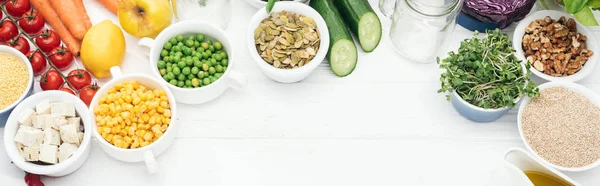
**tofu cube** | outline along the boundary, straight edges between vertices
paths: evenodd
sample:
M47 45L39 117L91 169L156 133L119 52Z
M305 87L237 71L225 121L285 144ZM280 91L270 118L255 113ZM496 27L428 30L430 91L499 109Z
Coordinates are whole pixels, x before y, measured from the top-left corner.
M17 142L16 145L17 148L19 152L23 157L24 155L24 150L25 146L21 143Z
M39 149L40 149L39 158L40 161L51 164L56 164L57 162L58 146L52 145L42 144Z
M18 121L21 125L30 126L32 126L32 121L34 116L37 115L34 110L30 109L25 109L19 116Z
M24 147L23 152L22 154L26 162L27 161L39 161L40 155L40 147Z
M63 142L68 143L78 144L79 142L78 129L78 125L65 125L60 127L60 136Z
M42 143L44 139L45 134L44 131L38 129L35 129L31 130L27 130L23 132L22 144L26 146L27 147L39 147Z
M45 132L45 136L43 144L52 145L60 145L61 139L60 140L60 135L58 131L54 129L50 128L47 128L43 131Z
M17 132L14 139L15 142L20 143L22 144L24 141L24 136L26 131L34 131L34 128L27 126L25 126L21 125L17 131Z
M75 110L74 105L70 103L60 102L56 102L54 103L50 103L51 113L54 116L66 116L75 117Z
M80 131L79 133L78 131L79 142L75 144L80 145L84 138L84 133Z
M51 113L50 108L50 104L49 100L42 100L41 102L36 105L36 110L37 114L49 114Z
M46 124L44 123L48 120L50 120L51 116L50 114L40 114L42 115L37 115L33 117L32 123L34 128L42 129L45 128Z
M50 116L52 117L48 120L46 122L45 128L52 128L58 130L59 130L59 127L67 124L67 121L64 116Z
M68 159L78 148L79 147L74 144L70 143L63 143L58 149L58 161L61 162L62 162Z
M80 125L81 123L81 118L79 117L68 117L70 118L66 118L67 122L67 124L75 124Z

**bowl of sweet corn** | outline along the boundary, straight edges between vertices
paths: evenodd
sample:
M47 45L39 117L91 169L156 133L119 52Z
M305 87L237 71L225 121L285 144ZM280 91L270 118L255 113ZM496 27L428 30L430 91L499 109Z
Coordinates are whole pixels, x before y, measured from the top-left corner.
M155 157L159 155L167 149L175 138L179 127L175 121L176 115L176 101L170 89L156 79L146 75L137 74L123 75L118 67L112 67L111 71L113 78L98 90L90 105L94 135L104 151L109 155L116 159L127 162L145 162L149 172L153 173L157 171L157 167Z

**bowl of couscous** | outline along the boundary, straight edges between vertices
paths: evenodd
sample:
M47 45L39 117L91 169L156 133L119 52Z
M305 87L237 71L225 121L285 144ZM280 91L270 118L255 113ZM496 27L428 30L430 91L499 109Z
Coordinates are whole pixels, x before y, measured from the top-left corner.
M0 61L3 65L4 69L0 71L0 126L4 126L8 117L16 105L33 93L33 70L26 56L16 49L2 45L0 48Z

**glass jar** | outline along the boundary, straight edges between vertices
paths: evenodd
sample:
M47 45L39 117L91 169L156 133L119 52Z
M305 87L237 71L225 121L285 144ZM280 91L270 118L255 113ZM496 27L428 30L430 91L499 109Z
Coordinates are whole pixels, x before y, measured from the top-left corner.
M392 14L394 10L395 0L379 0L379 8L382 13L387 17L390 17Z
M423 63L429 63L434 62L444 44L445 39L452 33L456 24L456 18L460 10L462 4L462 0L397 0L395 4L394 12L392 16L392 25L390 31L390 38L397 51L404 57L411 60Z
M189 20L195 20L206 21L211 23L223 29L226 28L230 20L232 12L231 11L231 0L171 0L173 11L178 21Z

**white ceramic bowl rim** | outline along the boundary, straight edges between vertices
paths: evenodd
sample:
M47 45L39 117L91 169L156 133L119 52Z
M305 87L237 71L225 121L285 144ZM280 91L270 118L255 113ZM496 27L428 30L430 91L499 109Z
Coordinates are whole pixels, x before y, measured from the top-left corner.
M583 67L579 71L572 75L560 77L556 77L548 75L535 69L536 68L531 68L532 73L541 78L550 81L555 81L560 80L576 82L584 78L593 72L598 62L598 57L599 53L597 45L598 43L594 33L590 31L588 27L584 26L579 22L573 16L563 12L552 10L544 10L535 12L528 16L524 19L520 21L515 30L513 37L513 45L516 51L515 54L516 57L524 62L528 62L524 55L524 52L521 45L525 29L531 22L537 19L541 19L547 16L549 16L556 20L562 16L564 16L567 18L573 18L577 25L577 32L578 32L587 36L586 47L589 50L593 51L595 53L588 60Z
M14 141L4 142L10 144L6 146L6 150L12 152L10 153L7 152L9 156L13 163L25 171L43 175L51 174L65 169L69 167L74 163L76 159L82 158L83 153L86 147L90 145L92 129L92 127L88 127L89 130L84 130L84 138L78 149L73 153L73 155L63 162L58 163L53 165L40 165L32 163L26 162L23 157L15 157L15 153L20 155ZM29 103L29 100L37 99L37 97L53 97L57 95L71 97L72 100L76 100L72 103L79 105L82 105L85 109L87 106L78 98L71 94L61 91L52 90L38 93L32 95L15 107L15 112L24 109L27 105L32 104L34 105L32 108L36 108L35 107L35 103ZM89 111L86 109L81 110L75 110L80 115L89 115ZM90 121L83 121L84 128L91 125ZM10 118L11 117L18 117L11 114ZM9 138L14 140L14 136ZM7 123L7 125L13 125L8 123ZM7 137L5 135L5 140Z
M322 28L318 26L317 27L320 38L319 48L314 58L303 66L295 69L283 69L277 68L269 64L261 58L255 48L254 39L253 34L250 34L247 35L247 44L250 49L255 52L250 52L251 57L255 60L258 65L266 69L270 69L277 72L282 73L295 73L302 74L308 71L314 70L323 60L317 62L316 59L324 59L328 52L330 39L329 36L329 31L327 27ZM294 1L281 1L274 4L273 11L279 9L283 9L290 12L303 15L307 12L315 12L318 17L311 17L317 25L321 24L326 25L325 21L319 13L311 7L303 3L298 2ZM266 13L266 7L263 7L253 16L249 25L248 29L252 29L252 33L254 30L260 23L263 19L267 18L269 14ZM289 7L295 7L295 11L289 10L288 6Z
M175 99L172 93L165 85L165 84L160 82L156 79L146 75L138 74L132 74L128 75L123 75L108 82L100 89L104 88L108 89L114 87L115 84L126 81L125 79L137 79L144 78L153 81L163 88L168 98L170 106L172 110L171 122L166 130L161 137L157 140L144 147L133 149L127 149L119 148L107 142L101 135L97 129L97 124L94 117L92 118L93 130L93 135L97 138L100 143L114 150L129 152L147 151L161 141L163 141L164 137L173 132L172 130L172 125L171 125L176 117L176 110L173 110L173 107L176 103ZM93 112L93 109L98 105L90 106L90 114L95 117L96 116ZM99 95L98 98L95 97L94 99L99 99ZM94 100L91 102L94 103ZM101 92L100 90L97 92Z
M533 153L530 153L543 162L559 170L564 171L569 171L574 172L585 171L596 167L600 165L600 159L596 160L594 163L581 167L568 168L554 164L548 161L537 154L529 144L525 138L522 129L522 113L527 105L531 100L531 98L524 98L522 103L519 108L518 113L518 128L521 138L524 143L527 150ZM549 88L561 86L578 93L583 95L595 104L595 105L600 106L600 97L593 91L581 85L575 83L564 81L553 81L555 82L550 82L539 85L540 91Z
M209 22L204 21L192 20L184 20L186 21L181 21L169 26L158 35L154 41L158 42L159 38L166 38L168 43L168 38L173 37L181 33L177 28L195 26L193 27L201 28L203 27L208 29L217 31L221 35L226 39L223 41L218 41L223 44L223 48L227 53L227 58L229 62L226 70L220 78L206 86L199 87L195 88L183 88L175 86L164 80L160 74L159 70L155 65L157 61L150 62L153 73L160 81L165 83L167 87L175 89L181 91L192 91L206 88L210 87L219 82L224 78L227 78L229 74L233 69L232 56L234 56L234 48L231 40L224 30L220 28ZM155 43L155 44L150 50L150 55L162 51L164 43ZM206 38L214 38L214 36L210 36L202 33ZM231 46L231 48L226 48L226 46ZM172 32L168 32L171 30L176 30Z
M20 61L24 63L29 73L29 77L28 86L17 100L3 109L0 110L0 113L4 113L11 109L12 109L26 97L33 85L34 78L33 71L32 67L29 61L25 55L24 55L19 51L11 47L0 45L0 52L1 53L12 55L16 57ZM11 52L5 52L1 51L2 50L8 50Z

